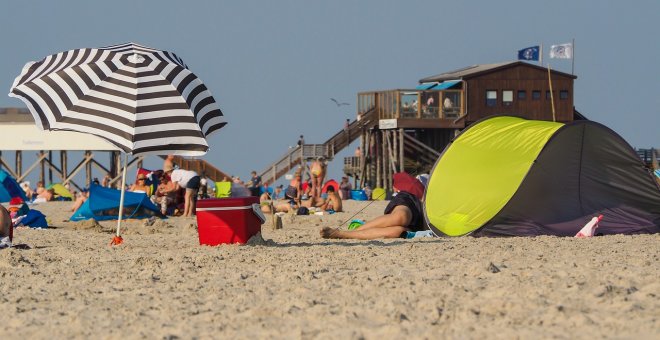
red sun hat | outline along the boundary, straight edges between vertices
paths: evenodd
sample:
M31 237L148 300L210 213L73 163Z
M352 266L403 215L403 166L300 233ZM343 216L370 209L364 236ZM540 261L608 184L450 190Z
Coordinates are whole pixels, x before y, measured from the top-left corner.
M14 197L10 199L9 206L11 207L19 207L25 202L19 197Z
M418 180L409 174L404 172L400 172L393 175L393 186L400 191L405 191L415 196L420 199L422 199L424 192L424 187L422 183Z

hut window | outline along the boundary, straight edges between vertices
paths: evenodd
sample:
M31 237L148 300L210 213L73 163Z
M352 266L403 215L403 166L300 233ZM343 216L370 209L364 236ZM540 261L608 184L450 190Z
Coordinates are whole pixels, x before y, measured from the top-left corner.
M561 90L560 93L560 98L561 100L565 100L569 98L569 94L567 90Z
M511 106L513 102L513 91L511 90L504 90L503 92L502 90L502 95L503 105L506 106Z
M536 90L532 91L532 99L535 100L539 100L541 97L541 92L539 90Z
M487 90L486 93L486 105L492 107L497 105L497 91L491 90Z
M546 100L551 100L556 94L556 92L551 94L551 91L547 90L546 93Z
M517 96L518 100L525 100L526 98L526 91L524 90L520 90L517 92Z

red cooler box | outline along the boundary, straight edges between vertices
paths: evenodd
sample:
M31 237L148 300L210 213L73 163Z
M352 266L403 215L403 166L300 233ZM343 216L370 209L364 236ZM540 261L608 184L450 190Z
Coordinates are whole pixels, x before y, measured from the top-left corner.
M236 243L245 244L254 235L261 231L261 223L265 222L265 218L259 206L258 197L250 196L252 197L242 197L198 200L196 208L196 212L200 245L209 245L214 246L220 244L231 244Z

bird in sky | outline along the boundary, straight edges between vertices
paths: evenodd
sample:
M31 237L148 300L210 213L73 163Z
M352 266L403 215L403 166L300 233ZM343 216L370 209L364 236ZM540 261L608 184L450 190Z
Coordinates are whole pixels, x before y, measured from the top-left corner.
M342 102L341 103L335 99L334 98L330 98L330 100L331 100L339 107L345 105L347 106L351 104L348 103Z

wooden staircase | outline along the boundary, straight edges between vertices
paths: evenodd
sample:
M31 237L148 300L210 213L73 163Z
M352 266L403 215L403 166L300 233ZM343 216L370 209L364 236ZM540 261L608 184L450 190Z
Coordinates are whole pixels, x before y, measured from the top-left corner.
M433 166L442 153L433 149L414 138L404 133L404 147L405 155L413 156L415 157L405 157L404 162L404 168L411 173L418 173L430 171Z
M370 128L378 124L376 111L373 109L361 116L360 120L355 120L349 123L348 129L342 129L327 140L322 144L306 144L289 149L286 153L259 173L264 184L271 184L276 181L297 166L302 164L307 161L321 157L327 160L332 160L336 154L348 146L355 140L360 137L364 129Z

